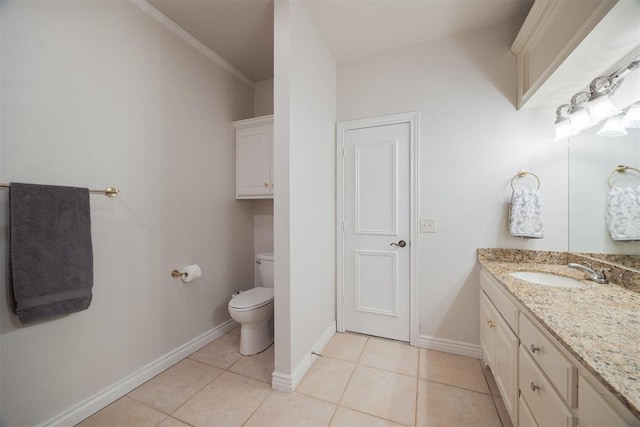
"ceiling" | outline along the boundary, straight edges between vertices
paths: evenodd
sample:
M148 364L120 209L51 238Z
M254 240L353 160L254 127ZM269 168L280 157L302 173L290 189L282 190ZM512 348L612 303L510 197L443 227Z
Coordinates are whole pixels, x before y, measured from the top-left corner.
M524 19L534 0L299 0L310 19L316 27L337 61L343 62L391 49L412 45L420 42L484 28L503 23L513 19ZM153 6L253 81L267 80L273 77L273 0L146 0Z

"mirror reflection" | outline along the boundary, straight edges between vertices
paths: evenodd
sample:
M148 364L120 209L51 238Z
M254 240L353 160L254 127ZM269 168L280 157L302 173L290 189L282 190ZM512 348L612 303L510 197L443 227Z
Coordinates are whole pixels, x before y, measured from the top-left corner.
M632 127L625 128L626 135L611 137L601 136L606 122L569 138L569 251L584 253L597 258L601 258L640 270L640 174L636 169L640 169L640 129ZM628 75L619 91L610 99L621 108L626 108L640 101L640 72L636 71ZM629 168L618 168L622 164Z

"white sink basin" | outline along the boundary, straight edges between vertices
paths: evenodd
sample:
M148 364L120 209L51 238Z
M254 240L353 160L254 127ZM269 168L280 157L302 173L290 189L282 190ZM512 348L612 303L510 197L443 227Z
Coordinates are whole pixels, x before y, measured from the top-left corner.
M509 274L516 278L540 285L546 286L566 288L579 288L584 287L583 283L577 280L549 273L534 272L526 271L519 272L513 272Z

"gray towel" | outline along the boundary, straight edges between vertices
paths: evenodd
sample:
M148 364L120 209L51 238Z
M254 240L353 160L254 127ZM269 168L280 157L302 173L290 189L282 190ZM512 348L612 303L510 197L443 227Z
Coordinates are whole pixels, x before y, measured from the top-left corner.
M10 183L10 265L17 316L23 324L35 322L87 309L92 300L93 267L89 196L89 189L57 186Z

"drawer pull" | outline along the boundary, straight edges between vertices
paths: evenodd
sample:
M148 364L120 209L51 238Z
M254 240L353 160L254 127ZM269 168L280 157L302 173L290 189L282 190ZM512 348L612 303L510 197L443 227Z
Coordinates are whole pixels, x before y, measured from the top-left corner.
M534 392L540 389L539 385L538 387L534 382L531 382L530 385L531 390Z
M489 320L488 319L487 324L488 324L490 328L495 328L495 323L493 321Z
M532 344L530 345L530 349L532 353L537 353L535 352L540 351L540 348L535 346L536 345Z

